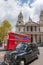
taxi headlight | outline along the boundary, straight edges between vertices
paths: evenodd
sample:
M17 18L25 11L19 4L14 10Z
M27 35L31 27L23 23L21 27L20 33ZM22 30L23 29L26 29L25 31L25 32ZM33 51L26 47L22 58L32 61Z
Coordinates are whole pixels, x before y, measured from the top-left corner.
M17 59L17 56L15 56L15 59Z

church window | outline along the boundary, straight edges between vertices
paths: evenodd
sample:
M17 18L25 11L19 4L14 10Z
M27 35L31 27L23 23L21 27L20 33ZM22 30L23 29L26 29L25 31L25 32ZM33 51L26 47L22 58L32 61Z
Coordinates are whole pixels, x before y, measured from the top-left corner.
M31 31L33 31L33 27L31 25Z
M20 20L19 23L21 23Z
M35 32L36 30L36 25L35 27Z

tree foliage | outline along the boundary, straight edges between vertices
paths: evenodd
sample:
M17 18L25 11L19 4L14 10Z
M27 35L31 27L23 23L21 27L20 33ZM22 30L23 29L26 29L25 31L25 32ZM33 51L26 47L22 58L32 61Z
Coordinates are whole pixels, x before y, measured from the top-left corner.
M8 22L10 21L4 20L1 26L0 27L0 40L2 41L7 33L9 32L7 31L11 31L11 24Z

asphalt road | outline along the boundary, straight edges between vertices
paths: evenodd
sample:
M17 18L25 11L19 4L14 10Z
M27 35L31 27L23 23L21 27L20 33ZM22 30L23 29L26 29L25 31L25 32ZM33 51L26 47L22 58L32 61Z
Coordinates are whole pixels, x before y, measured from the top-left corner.
M0 63L4 61L4 56L6 52L7 51L0 51Z
M29 65L43 65L43 47L38 48L40 49L40 52L39 59L37 59L30 63Z
M39 59L37 59L30 63L29 65L43 65L43 47L39 47L40 55L39 54ZM5 51L0 51L0 65L1 65L1 62L3 62L5 53L7 52Z

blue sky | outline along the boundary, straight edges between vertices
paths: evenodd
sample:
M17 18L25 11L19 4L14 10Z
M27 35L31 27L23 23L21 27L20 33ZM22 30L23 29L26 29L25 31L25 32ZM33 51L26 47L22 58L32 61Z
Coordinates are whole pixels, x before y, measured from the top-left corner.
M35 22L39 21L40 11L43 10L43 0L0 0L0 23L4 20L6 19L9 20L12 26L13 28L14 26L13 31L15 30L15 25L17 21L19 13L20 13L20 10L22 12L24 19L23 19L25 23L29 21L29 15L34 22ZM21 7L21 5L22 5L22 6Z
M28 3L28 4L31 9L31 4L36 1L34 0L20 0L22 6L24 3Z
M31 7L31 4L36 0L21 0L22 4L29 2L29 6Z
M26 2L27 4L28 0L21 0L22 3L25 3ZM30 4L31 3L35 0L29 0Z
M27 0L21 0L22 2L23 3L29 1Z

